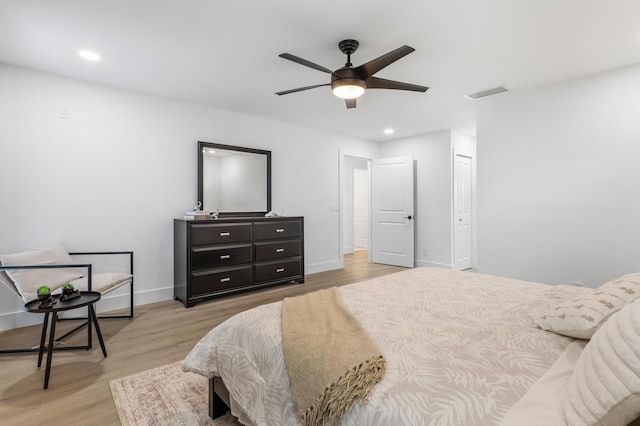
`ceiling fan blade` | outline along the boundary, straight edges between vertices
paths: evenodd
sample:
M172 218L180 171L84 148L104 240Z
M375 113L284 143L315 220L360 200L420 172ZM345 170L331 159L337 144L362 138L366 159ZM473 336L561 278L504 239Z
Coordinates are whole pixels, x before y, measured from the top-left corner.
M297 88L296 89L292 89L275 93L278 95L283 95L297 92L312 89L319 87L325 86L329 86L332 84L328 83L325 83L327 84L322 84Z
M387 66L416 50L409 46L405 45L386 54L381 56L355 68L355 72L362 76L366 79Z
M356 108L356 100L355 98L353 99L345 99L345 101L347 109Z
M421 92L425 92L430 88L423 86L390 80L374 77L369 77L366 82L367 89L388 89L405 90Z
M283 58L314 69L331 74L333 74L333 71L314 63L309 61L287 53L279 54L279 57Z

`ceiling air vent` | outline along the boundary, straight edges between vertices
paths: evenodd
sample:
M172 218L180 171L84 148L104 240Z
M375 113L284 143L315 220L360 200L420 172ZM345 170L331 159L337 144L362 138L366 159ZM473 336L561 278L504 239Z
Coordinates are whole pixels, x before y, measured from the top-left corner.
M508 91L507 87L502 86L501 86L494 88L474 93L465 95L466 98L474 100L477 99L501 93Z

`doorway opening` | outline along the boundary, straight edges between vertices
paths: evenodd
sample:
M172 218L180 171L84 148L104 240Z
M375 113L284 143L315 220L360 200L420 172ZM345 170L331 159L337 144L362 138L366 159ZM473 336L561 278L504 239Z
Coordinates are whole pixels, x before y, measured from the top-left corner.
M342 253L341 259L344 263L344 256L351 256L366 257L370 259L369 252L371 242L370 229L370 159L345 155L342 158L341 188L342 196L341 202L342 230L342 239L341 243Z

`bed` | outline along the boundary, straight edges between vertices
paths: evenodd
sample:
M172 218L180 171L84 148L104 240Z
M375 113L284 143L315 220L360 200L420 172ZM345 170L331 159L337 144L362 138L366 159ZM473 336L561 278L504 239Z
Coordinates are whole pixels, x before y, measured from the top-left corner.
M576 300L602 299L593 289L566 285L553 286L475 273L431 268L415 268L339 288L345 305L368 332L386 358L386 375L375 387L366 403L357 404L341 418L339 425L566 425L564 402L576 364L580 362L589 338L615 312L634 301L640 293L640 276L632 278L633 292L622 302L616 292L601 318L590 314L587 326L579 323L585 315L567 315L558 308L565 305L574 310ZM282 301L245 311L220 324L199 341L183 362L183 370L198 373L210 379L211 389L219 387L233 414L244 425L300 425L300 417L292 397L282 349L281 314ZM636 418L640 410L640 372L630 379L631 407L615 418ZM619 282L614 287L624 293L630 286ZM569 335L582 333L590 326L581 340ZM541 317L543 328L552 329L555 325L561 332L553 332L541 329ZM640 336L636 353L640 358ZM212 392L211 400L220 401ZM640 298L635 311L640 311Z

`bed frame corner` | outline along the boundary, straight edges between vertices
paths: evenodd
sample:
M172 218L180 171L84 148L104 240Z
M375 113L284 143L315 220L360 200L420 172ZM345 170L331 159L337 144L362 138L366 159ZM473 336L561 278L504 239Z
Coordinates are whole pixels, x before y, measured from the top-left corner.
M229 409L229 393L220 377L214 376L209 381L209 416L213 419L223 416Z

